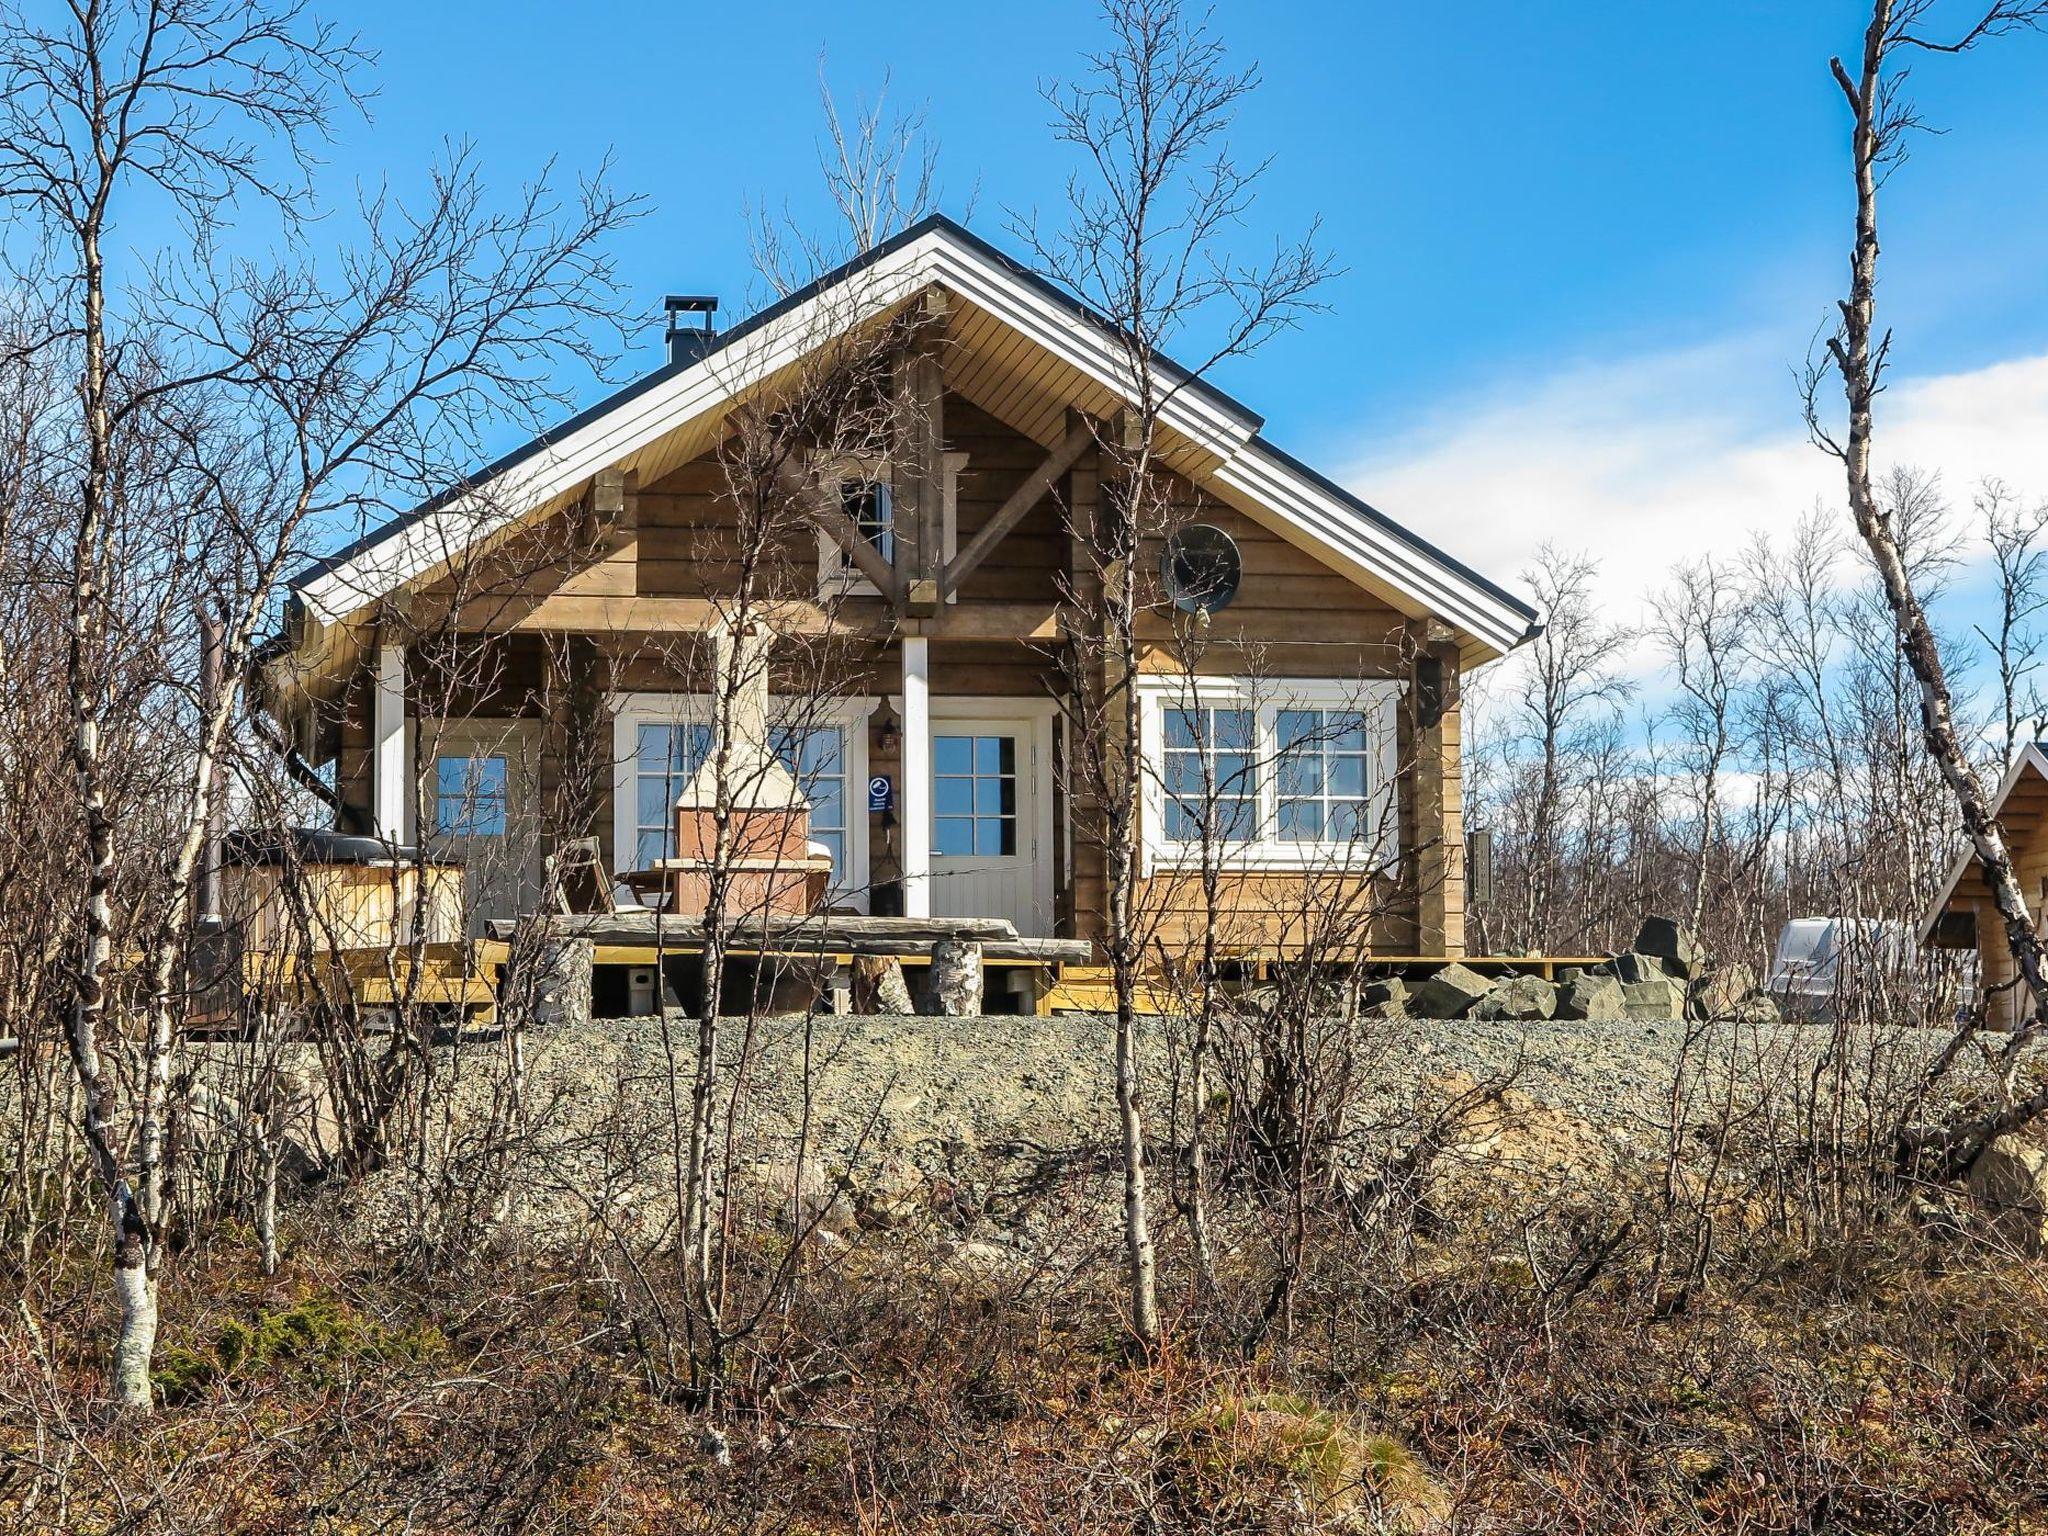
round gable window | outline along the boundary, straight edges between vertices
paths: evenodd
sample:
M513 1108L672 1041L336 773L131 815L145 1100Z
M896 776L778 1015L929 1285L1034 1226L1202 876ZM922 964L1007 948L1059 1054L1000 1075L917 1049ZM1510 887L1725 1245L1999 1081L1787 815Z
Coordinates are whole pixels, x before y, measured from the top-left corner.
M1176 607L1188 613L1212 614L1226 607L1236 596L1242 576L1241 556L1235 542L1225 531L1212 525L1190 524L1169 535L1162 557L1161 571L1163 586Z

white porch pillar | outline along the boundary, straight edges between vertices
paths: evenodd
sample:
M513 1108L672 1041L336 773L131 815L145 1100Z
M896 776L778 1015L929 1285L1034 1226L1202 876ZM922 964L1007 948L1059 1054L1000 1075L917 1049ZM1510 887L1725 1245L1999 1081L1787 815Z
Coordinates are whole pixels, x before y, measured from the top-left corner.
M928 640L921 636L906 636L901 640L903 673L902 686L901 786L899 828L903 909L905 917L922 918L931 916L930 855L932 777Z
M378 649L373 714L372 820L375 835L395 845L404 843L406 758L404 725L406 684L404 647L386 644Z

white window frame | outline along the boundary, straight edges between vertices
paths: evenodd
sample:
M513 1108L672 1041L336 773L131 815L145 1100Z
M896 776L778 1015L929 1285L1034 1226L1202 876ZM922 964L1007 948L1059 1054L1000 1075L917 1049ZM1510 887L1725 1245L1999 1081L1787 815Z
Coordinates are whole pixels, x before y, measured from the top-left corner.
M1399 680L1256 679L1162 675L1138 679L1140 743L1144 766L1141 869L1146 873L1199 868L1203 850L1198 842L1175 841L1166 836L1164 716L1172 708L1250 709L1254 716L1253 747L1257 822L1252 839L1216 845L1218 866L1236 870L1302 871L1332 869L1367 875L1389 868L1401 858L1399 814L1399 708L1406 685ZM1367 787L1371 834L1355 840L1283 841L1278 836L1278 713L1291 709L1363 712L1370 738L1371 779Z
M771 728L792 710L816 726L838 726L844 735L846 888L833 890L832 900L866 912L871 882L867 800L868 764L868 720L880 699L863 696L813 702L790 696L775 696L770 701ZM641 725L711 724L715 715L711 696L700 693L630 692L613 696L613 866L618 874L632 869L638 830L637 810L638 734Z
M890 487L893 535L900 541L901 530L893 524L893 508L897 505L898 492L891 463L883 457L812 454L807 464L816 496L837 507L840 485L848 480L865 480ZM820 598L826 600L849 597L879 597L879 591L865 573L851 563L837 540L820 526L818 533ZM943 559L949 563L958 553L958 493L960 477L969 459L967 452L943 453L942 522ZM958 593L948 593L947 602L957 602Z

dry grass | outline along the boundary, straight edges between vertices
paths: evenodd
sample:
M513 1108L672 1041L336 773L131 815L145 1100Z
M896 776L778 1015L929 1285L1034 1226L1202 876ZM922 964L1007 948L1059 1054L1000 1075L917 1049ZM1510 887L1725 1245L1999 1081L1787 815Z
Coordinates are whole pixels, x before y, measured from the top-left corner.
M233 1240L185 1256L166 1295L165 1382L178 1400L144 1429L98 1421L88 1412L105 1346L92 1273L75 1260L44 1276L34 1308L10 1318L0 1368L0 1523L25 1532L690 1531L1853 1531L2048 1531L2048 1302L2042 1272L1902 1225L1795 1250L1758 1237L1728 1244L1682 1306L1652 1288L1647 1245L1624 1246L1569 1299L1550 1281L1563 1229L1522 1229L1523 1261L1507 1258L1501 1221L1419 1243L1411 1233L1329 1236L1300 1280L1293 1331L1244 1356L1233 1298L1262 1285L1255 1211L1246 1211L1218 1296L1175 1296L1172 1351L1142 1369L1122 1354L1113 1267L1085 1256L1061 1272L965 1278L912 1238L868 1242L805 1275L784 1311L735 1362L719 1420L732 1463L721 1469L700 1443L708 1418L667 1387L642 1317L594 1273L510 1259L428 1279L301 1236L282 1275L267 1283ZM803 1399L773 1393L798 1378L831 1382Z

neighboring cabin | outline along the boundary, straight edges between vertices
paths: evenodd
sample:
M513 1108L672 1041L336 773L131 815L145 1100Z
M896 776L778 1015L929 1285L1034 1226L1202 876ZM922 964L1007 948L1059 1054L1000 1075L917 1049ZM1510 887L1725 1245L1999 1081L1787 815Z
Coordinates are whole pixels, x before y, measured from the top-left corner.
M376 530L293 580L289 625L266 666L268 701L314 764L331 765L344 829L453 847L473 855L478 913L505 916L537 899L541 856L556 840L594 834L612 871L645 869L672 850L675 791L707 749L704 647L733 574L733 510L719 453L736 403L758 398L833 332L918 306L940 335L902 366L926 429L878 455L816 466L821 527L774 550L789 652L777 691L809 691L820 667L833 696L786 744L811 801L811 833L832 851L836 903L861 910L1011 918L1025 935L1094 938L1102 928L1104 863L1070 818L1066 790L1072 727L1059 696L1064 592L1086 586L1089 532L1109 501L1096 434L1124 407L1121 351L1102 321L956 224L935 217L722 335L680 332L667 365L484 471L459 492ZM1309 885L1342 877L1379 953L1459 955L1464 951L1460 677L1531 634L1534 610L1275 448L1252 412L1207 385L1188 382L1161 416L1178 511L1228 534L1242 562L1234 601L1213 614L1191 663L1164 618L1149 621L1141 746L1159 775L1144 827L1152 899L1189 912L1187 814L1175 797L1206 752L1225 777L1249 769L1231 847L1228 943L1282 948ZM1199 674L1200 715L1185 710L1188 673ZM870 551L854 560L848 526Z
M2019 981L2002 922L1973 850L1965 846L1921 921L1919 937L1921 944L1950 949L1975 949L1979 960L1979 992L1988 1028L2014 1029L2031 1013L2032 1001ZM2048 755L2037 742L2026 745L1997 792L1992 811L2003 829L2021 891L2037 931L2048 908Z

